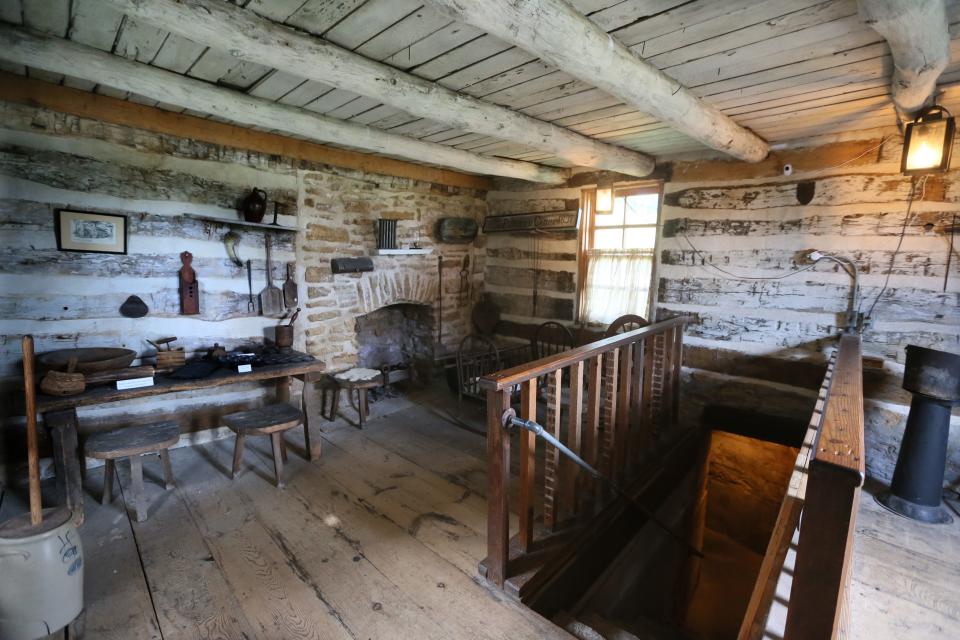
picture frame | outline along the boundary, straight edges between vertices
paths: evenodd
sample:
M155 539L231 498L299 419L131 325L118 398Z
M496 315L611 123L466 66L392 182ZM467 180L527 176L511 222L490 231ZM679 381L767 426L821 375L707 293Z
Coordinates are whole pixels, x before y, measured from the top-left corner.
M128 227L126 215L83 211L68 209L57 209L54 213L55 231L58 250L84 253L127 254Z

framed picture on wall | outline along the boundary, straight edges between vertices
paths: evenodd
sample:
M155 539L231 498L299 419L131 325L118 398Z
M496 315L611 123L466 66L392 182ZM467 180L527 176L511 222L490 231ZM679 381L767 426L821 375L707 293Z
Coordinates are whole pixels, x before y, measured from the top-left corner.
M96 253L127 254L127 217L123 215L77 211L66 209L55 210L55 225L58 250L65 251Z

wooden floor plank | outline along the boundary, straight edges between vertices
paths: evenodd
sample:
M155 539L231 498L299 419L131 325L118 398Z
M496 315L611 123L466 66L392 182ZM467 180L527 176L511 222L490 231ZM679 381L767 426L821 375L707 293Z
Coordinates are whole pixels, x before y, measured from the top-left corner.
M84 554L85 637L112 640L144 639L161 640L162 636L140 561L134 535L127 512L127 506L121 493L115 489L115 499L108 505L100 505L99 500L104 473L100 470L87 473L87 487L98 499L85 499L85 523L80 528Z
M145 465L145 486L148 503L148 520L142 523L132 522L133 528L164 638L202 638L206 640L229 639L256 636L254 628L246 618L238 601L234 596L210 547L204 539L185 502L180 488L165 490L161 484L157 460L149 460ZM180 484L186 465L201 466L207 473L209 464L203 457L187 450L175 450L171 455L175 483Z
M320 640L357 637L335 611L326 606L315 586L305 581L287 554L265 528L245 509L236 507L229 478L224 471L230 451L225 440L212 444L222 449L222 456L211 456L208 450L212 445L183 450L189 454L205 456L208 465L183 465L174 460L186 505L222 571L245 616L255 628L254 637L275 637ZM264 471L256 478L267 483L265 465L261 462ZM255 474L246 473L252 479Z

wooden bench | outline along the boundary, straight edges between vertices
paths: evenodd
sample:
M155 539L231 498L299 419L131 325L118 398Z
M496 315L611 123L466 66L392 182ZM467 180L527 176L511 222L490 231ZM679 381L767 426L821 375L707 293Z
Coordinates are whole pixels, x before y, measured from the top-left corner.
M147 508L144 492L142 464L141 455L148 453L158 453L162 464L166 490L173 487L173 478L168 449L178 442L180 434L179 427L175 422L164 422L151 425L128 427L92 435L85 441L84 452L86 457L105 460L104 481L102 504L111 503L116 458L128 458L131 466L132 492L137 522L144 522L147 518Z
M232 478L236 478L241 466L246 436L265 435L270 437L275 471L275 483L278 488L283 488L283 463L287 457L282 433L303 424L307 457L310 458L310 450L309 429L303 412L288 403L277 403L254 409L229 414L223 417L223 423L236 433L236 439L232 471Z

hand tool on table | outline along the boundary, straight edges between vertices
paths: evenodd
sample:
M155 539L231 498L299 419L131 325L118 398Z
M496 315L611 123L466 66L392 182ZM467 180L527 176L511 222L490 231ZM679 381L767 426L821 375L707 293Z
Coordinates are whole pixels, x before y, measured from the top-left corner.
M271 271L271 236L266 233L265 238L266 262L266 279L267 285L260 293L261 312L265 316L276 316L281 315L284 311L282 291L277 287L273 285Z
M252 273L251 260L246 260L246 266L248 282L248 302L247 309L248 313L254 313L255 311L254 297L252 289Z
M296 307L298 303L298 287L292 276L292 263L287 263L287 276L283 286L283 294L284 302L287 307Z

